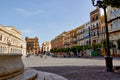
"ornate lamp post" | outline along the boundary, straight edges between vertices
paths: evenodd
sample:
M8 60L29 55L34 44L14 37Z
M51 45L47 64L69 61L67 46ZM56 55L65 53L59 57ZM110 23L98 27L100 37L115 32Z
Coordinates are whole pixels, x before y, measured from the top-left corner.
M106 33L107 47L107 53L105 58L106 62L106 67L107 69L105 70L109 71L113 71L113 65L112 61L113 57L110 56L110 51L109 38L108 28L107 19L106 10L106 6L103 2L102 0L98 0L94 1L96 0L91 0L93 5L94 6L98 6L99 8L103 8L104 12L105 24L106 29Z

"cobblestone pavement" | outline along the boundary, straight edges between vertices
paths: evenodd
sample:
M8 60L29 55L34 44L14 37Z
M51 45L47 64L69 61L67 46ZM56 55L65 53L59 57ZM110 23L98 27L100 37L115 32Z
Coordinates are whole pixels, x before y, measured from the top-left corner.
M52 57L45 58L41 58L37 56L38 57L32 56L28 58L22 57L24 58L22 58L25 65L25 67L32 67L38 70L48 72L57 74L62 76L68 79L69 80L120 80L120 72L106 72L105 67L105 61L104 57L99 57L83 58L50 58ZM114 58L113 61L114 67L115 65L120 66L120 58Z
M27 57L22 57L25 67L37 67L42 66L40 67L44 66L42 67L47 66L105 66L105 58L103 57L98 57L84 58L50 58L52 57L43 58L45 57L41 58L38 56L31 56L29 57L25 58ZM113 64L117 66L120 66L120 58L113 58Z
M120 72L113 72L115 73L111 72L106 72L105 67L100 66L102 67L96 66L60 66L56 67L34 67L35 69L43 71L48 72L54 73L62 76L68 79L69 80L120 80Z

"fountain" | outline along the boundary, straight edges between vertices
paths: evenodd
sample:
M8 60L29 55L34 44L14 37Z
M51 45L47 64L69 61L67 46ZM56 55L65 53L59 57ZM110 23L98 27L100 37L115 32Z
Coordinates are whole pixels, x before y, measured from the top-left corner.
M22 54L18 54L12 53L13 54L8 53L4 54L6 53L2 54L1 52L0 57L0 80L46 80L44 79L51 80L68 80L60 76L55 74L49 73L44 72L35 70L36 69L28 68L24 68L24 65L22 61Z

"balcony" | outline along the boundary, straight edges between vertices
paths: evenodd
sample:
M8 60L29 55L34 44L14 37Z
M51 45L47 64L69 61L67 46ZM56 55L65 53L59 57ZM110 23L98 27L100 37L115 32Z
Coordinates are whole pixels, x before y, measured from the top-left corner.
M84 39L85 38L78 38L77 41L80 41Z
M109 33L111 33L115 32L120 31L120 27L116 28L114 28L110 30L109 29Z
M83 30L79 30L77 33L77 35L79 35L85 32L84 28Z
M65 42L64 45L70 45L70 43L69 42Z
M77 40L75 41L73 40L72 42L75 44L77 44Z
M84 39L90 38L90 35L86 35L88 36L84 36Z
M74 35L73 38L76 38L78 36Z
M91 30L99 29L99 27L92 27Z
M74 43L77 43L77 38L75 38L71 41Z
M120 35L112 35L114 36L110 36L109 39L112 40L118 40L120 36Z

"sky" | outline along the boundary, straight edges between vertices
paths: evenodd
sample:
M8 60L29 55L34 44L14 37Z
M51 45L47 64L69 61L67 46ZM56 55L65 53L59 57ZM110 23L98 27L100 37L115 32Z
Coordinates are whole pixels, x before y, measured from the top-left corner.
M0 0L0 24L2 24L4 26L13 26L18 29L18 30L22 32L22 36L24 40L25 37L35 38L33 37L38 37L39 39L40 47L42 43L46 41L50 41L56 37L56 36L65 31L68 31L73 29L89 21L90 20L90 16L89 16L91 11L95 9L94 8L92 5L91 0Z

